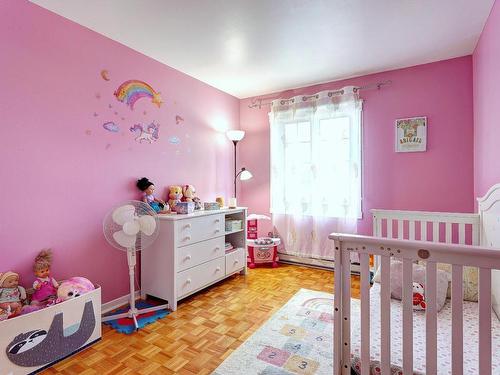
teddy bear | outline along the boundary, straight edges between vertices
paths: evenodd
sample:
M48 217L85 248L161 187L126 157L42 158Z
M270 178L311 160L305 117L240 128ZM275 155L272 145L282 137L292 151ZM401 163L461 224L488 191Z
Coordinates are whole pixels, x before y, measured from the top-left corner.
M413 282L413 308L416 310L425 310L426 308L426 304L424 292L424 287L421 283Z
M195 206L195 210L200 210L201 208L201 201L199 197L195 196L196 191L194 186L192 185L183 185L182 190L183 196L182 201L187 202L194 202Z
M170 186L169 189L169 198L168 203L171 209L173 209L178 202L181 202L182 196L182 187L180 186L174 185L176 186Z
M11 316L15 316L21 312L23 305L23 303L26 299L26 292L24 288L19 285L19 276L16 272L8 271L0 274L0 309L7 311L11 310Z

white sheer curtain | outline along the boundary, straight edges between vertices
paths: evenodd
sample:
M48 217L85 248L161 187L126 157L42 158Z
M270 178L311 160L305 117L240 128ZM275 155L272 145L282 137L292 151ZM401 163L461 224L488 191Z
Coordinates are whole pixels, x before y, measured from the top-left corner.
M328 234L335 231L352 233L356 231L356 220L361 217L361 120L362 102L359 98L354 87L344 87L340 94L327 91L321 92L311 97L299 96L286 100L274 100L269 114L271 133L271 211L273 215L273 225L282 238L284 251L288 254L316 258L333 259L333 242L328 240Z

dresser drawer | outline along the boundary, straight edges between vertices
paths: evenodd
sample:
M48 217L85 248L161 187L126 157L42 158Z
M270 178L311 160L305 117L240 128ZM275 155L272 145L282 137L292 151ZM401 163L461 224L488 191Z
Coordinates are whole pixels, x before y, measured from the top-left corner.
M177 238L176 245L180 247L208 239L224 235L224 214L218 214L216 215L209 215L201 217L179 220L176 224L177 228L176 229Z
M245 263L245 256L244 251L246 250L241 248L237 250L230 253L225 256L226 274L227 275L228 275L243 268L244 268Z
M225 257L221 257L178 273L177 276L177 293L178 299L198 289L199 289L212 282L222 278L225 276Z
M224 237L218 237L216 238L181 247L177 249L177 271L179 272L224 255Z

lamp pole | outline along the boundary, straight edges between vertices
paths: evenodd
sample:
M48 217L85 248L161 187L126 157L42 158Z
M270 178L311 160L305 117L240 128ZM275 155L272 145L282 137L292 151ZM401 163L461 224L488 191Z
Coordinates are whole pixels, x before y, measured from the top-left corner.
M237 151L236 149L238 141L237 140L233 140L234 148L234 196L236 199L236 192L237 184L236 186L237 172Z

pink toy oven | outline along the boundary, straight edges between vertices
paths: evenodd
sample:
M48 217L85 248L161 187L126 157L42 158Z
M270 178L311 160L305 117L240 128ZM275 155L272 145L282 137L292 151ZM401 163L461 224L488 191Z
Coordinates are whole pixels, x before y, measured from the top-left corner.
M279 259L277 250L280 243L280 238L271 238L272 243L261 244L258 239L247 239L248 255L247 261L248 263L248 267L252 269L256 267L256 264L263 264L272 263L272 267L274 268L278 266L277 262Z

